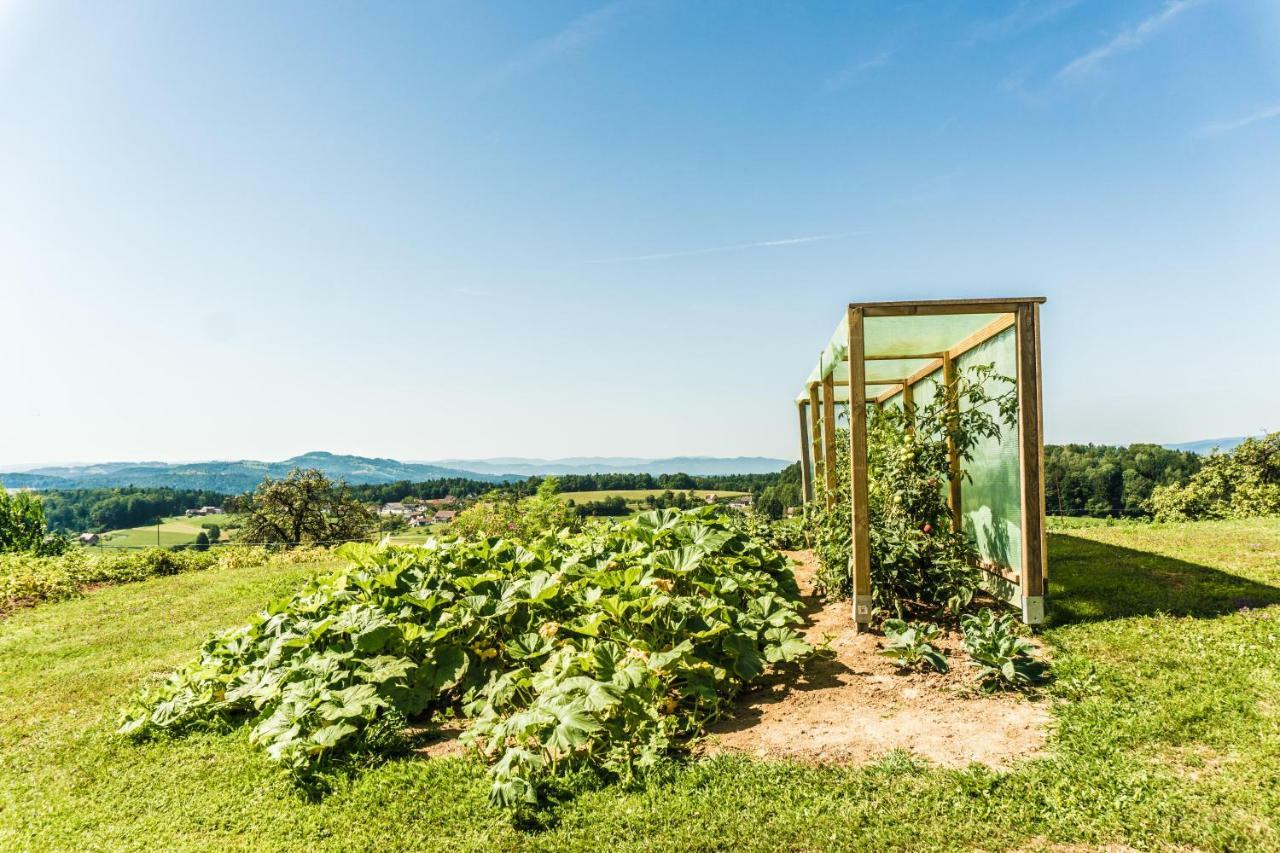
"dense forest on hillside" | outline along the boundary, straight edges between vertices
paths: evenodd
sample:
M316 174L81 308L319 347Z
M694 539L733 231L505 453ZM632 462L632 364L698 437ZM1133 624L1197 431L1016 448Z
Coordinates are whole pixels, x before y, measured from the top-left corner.
M181 514L187 509L209 505L221 506L229 496L213 491L123 487L114 488L49 491L39 493L49 529L62 532L104 531L152 524L157 518Z
M464 478L447 478L416 482L405 480L382 484L362 484L349 486L349 493L357 499L369 503L379 504L402 501L407 498L414 498L424 500L445 498L451 496L458 498L472 497L484 494L496 488L494 483ZM521 483L513 483L511 487L519 486Z
M1154 444L1133 444L1126 447L1098 445L1069 444L1045 446L1045 478L1046 504L1049 515L1129 516L1149 514L1148 502L1155 486L1185 483L1203 465L1203 458L1191 452L1170 450Z

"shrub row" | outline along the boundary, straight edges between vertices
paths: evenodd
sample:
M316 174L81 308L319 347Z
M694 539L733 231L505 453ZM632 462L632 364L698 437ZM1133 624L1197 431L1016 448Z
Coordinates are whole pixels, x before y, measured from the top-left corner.
M311 562L328 553L324 549L296 549L291 551L271 552L259 547L237 547L208 551L175 551L159 548L134 551L109 551L95 552L74 548L59 556L37 556L26 553L0 554L0 613L22 606L77 597L91 585L134 582L151 577L217 568L239 568L271 562L286 563Z

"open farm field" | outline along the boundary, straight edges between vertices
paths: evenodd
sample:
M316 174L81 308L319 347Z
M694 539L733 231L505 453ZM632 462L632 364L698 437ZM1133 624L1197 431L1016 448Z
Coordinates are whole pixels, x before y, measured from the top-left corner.
M111 531L101 534L101 544L117 547L166 547L192 543L203 529L201 524L216 524L224 530L232 517L226 514L191 517L175 516L163 519L159 525L150 525Z

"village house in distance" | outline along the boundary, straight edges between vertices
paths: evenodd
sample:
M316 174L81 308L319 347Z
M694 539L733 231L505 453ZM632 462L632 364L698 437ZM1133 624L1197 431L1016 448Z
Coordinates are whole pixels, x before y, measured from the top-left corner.
M377 512L381 517L396 517L403 518L407 526L416 528L434 524L444 524L453 523L458 511L454 509L444 509L440 507L459 504L459 499L451 495L442 498L428 499L417 502L390 502L382 505Z

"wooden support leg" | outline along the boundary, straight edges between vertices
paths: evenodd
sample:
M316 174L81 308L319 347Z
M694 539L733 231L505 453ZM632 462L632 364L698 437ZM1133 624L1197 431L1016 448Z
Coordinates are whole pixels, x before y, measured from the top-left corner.
M797 401L797 409L799 417L800 451L800 457L802 481L802 497L805 505L813 500L813 490L811 460L810 458L811 446L809 438L807 417L805 409L806 403L802 401Z
M1035 304L1019 304L1016 315L1017 375L1019 459L1020 463L1022 532L1020 578L1023 620L1028 624L1038 624L1043 621L1046 574L1043 431L1042 398L1039 334L1039 306Z
M869 515L867 458L864 314L861 308L849 307L847 316L848 328L850 475L851 519L851 574L854 619L859 630L870 625L872 598L870 568Z
M814 382L808 386L809 397L810 435L812 462L812 473L811 494L816 496L818 491L818 484L822 466L821 441L820 406L818 396L818 383Z
M947 439L949 475L949 504L951 511L951 523L953 532L959 532L963 530L962 495L962 479L958 453L950 434L958 417L957 380L957 369L953 358L948 354L944 354L943 361L944 390L948 412L948 435Z
M906 424L906 428L909 433L915 433L916 410L914 398L913 386L909 383L905 383L902 388L903 408Z
M834 389L833 378L830 374L822 380L822 437L825 501L828 509L835 505L837 488L836 465L836 443Z

